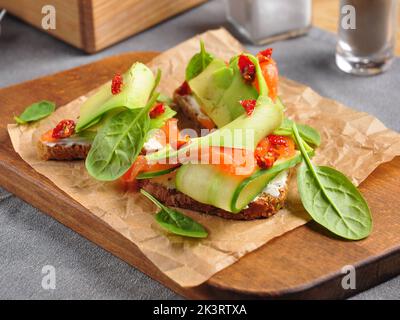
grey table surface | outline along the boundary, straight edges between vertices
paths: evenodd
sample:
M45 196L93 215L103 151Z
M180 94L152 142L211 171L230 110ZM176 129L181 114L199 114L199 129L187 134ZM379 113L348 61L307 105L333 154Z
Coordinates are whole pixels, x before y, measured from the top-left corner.
M100 248L8 192L0 188L0 298L5 299L181 299L178 295L154 281L139 271ZM165 50L201 32L222 26L227 28L242 40L252 53L261 49L248 44L233 31L225 19L222 1L215 0L171 19L95 55L87 55L9 16L3 20L0 38L0 88L97 60L107 56L129 51ZM391 69L385 74L373 77L360 78L344 74L334 66L335 35L314 28L307 36L291 40L274 43L274 55L282 75L309 85L322 95L338 100L356 109L372 113L391 128L400 132L400 59L396 59ZM400 299L400 276L357 295L352 299ZM42 288L43 266L55 266L56 288L48 290Z

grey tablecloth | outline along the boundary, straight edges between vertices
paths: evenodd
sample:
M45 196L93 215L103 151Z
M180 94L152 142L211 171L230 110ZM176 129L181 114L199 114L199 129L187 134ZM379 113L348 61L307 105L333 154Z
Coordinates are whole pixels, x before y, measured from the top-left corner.
M175 299L180 297L148 277L70 230L4 190L0 189L0 298L67 299ZM89 56L11 17L6 17L2 24L2 33L0 37L0 87L6 86L58 71L94 61L106 56L128 51L143 50L162 50L167 49L192 36L208 29L224 26L230 29L224 17L223 2L213 1L180 15L98 54ZM313 28L308 36L274 44L274 57L278 62L281 74L292 79L308 84L321 94L338 100L354 108L372 113L383 121L387 126L400 132L400 59L396 60L390 71L383 75L367 78L359 78L343 74L334 66L335 35ZM400 298L400 276L354 297L360 299L371 299ZM42 288L42 268L47 265L54 266L56 274L56 290L46 290ZM255 52L260 49L247 44L249 51Z

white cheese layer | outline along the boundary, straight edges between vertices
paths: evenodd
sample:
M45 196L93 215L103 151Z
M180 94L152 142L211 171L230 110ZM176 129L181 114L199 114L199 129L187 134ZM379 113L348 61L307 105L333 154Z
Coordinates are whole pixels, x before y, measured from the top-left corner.
M66 147L70 147L74 145L91 145L92 141L86 138L82 137L77 137L76 136L69 138L65 138L54 141L43 141L43 143L49 147L54 147L57 145L65 146Z
M159 150L163 149L163 146L156 138L152 137L147 141L145 142L143 147L146 153L150 153L155 152Z
M268 184L262 191L253 201L255 201L259 199L259 197L263 194L267 194L271 196L276 198L280 196L280 189L284 188L286 185L288 178L288 170L285 170L278 174L275 178L271 180Z
M199 116L207 117L202 111L200 106L197 101L193 95L187 95L185 97L195 113Z
M278 174L275 178L270 181L268 185L264 188L263 193L269 194L270 195L274 197L279 197L280 195L280 189L284 188L286 185L288 177L288 170L285 170Z
M212 122L212 121L202 110L200 105L196 99L193 95L188 95L186 96L185 96L192 109L192 110L196 115L198 119L203 119Z

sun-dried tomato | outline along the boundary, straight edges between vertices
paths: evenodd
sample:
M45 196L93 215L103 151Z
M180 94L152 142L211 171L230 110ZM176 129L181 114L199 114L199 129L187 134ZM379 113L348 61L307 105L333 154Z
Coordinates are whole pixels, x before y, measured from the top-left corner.
M74 134L75 130L75 122L72 120L61 120L53 130L52 133L52 138L59 139L67 138Z
M119 94L121 92L123 83L123 78L121 74L117 73L118 74L115 74L112 80L111 89L112 94L115 95Z
M266 169L271 168L278 156L273 150L271 147L271 144L268 139L264 139L260 141L260 142L257 146L254 155L258 166L262 169Z
M273 145L278 145L287 146L288 144L288 142L287 137L278 135L269 135L268 138L269 142Z
M262 60L266 59L270 59L272 57L273 49L274 48L268 48L264 50L259 52L257 56L258 56L260 62L262 62Z
M267 169L273 166L274 162L279 158L283 157L284 158L292 156L295 152L295 146L293 141L290 137L277 135L270 135L260 141L256 148L255 153L255 158L258 166L263 169Z
M271 168L276 160L277 159L273 156L269 156L265 155L261 157L260 156L256 156L257 165L262 169L267 169Z
M175 93L181 96L183 96L191 94L191 89L187 81L184 81L180 87L176 89Z
M248 56L242 54L242 55L239 56L238 62L238 66L243 78L247 82L252 83L254 80L256 76L256 68L254 64L250 59Z
M165 112L166 108L164 104L162 103L157 103L152 109L149 114L152 119L157 117Z
M239 101L242 106L245 110L247 115L250 116L253 112L255 108L256 104L256 100L252 99L247 99L249 100L241 100Z

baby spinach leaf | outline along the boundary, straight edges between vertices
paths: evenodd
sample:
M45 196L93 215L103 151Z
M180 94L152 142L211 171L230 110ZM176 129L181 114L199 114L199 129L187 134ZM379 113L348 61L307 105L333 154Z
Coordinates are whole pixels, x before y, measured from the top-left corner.
M149 111L156 101L158 95L154 93L146 106L140 109L127 109L116 114L109 118L101 129L97 133L85 162L89 174L95 178L102 181L112 181L117 179L123 175L131 166L143 147L150 125Z
M186 80L188 81L194 78L202 72L211 62L214 58L212 55L205 50L204 42L200 40L200 52L194 55L189 62L186 69Z
M310 144L315 146L319 146L321 142L321 138L319 132L313 128L307 125L302 124L298 124L296 123L297 128L302 139L306 142ZM281 135L290 136L288 135L293 135L293 123L295 122L287 118L285 118L281 125L278 129L274 131L274 134Z
M144 108L134 109L127 109L111 115L97 133L85 162L86 168L90 175L99 180L104 181L112 181L118 179L130 168L142 149L149 130L151 125L149 112L157 100L159 94L154 92L159 83L162 71L158 70L154 85L151 91L149 100Z
M53 102L43 100L43 101L38 102L31 105L26 108L20 116L16 116L14 117L15 121L19 124L25 124L31 122L37 121L46 117L53 113L55 109L55 103Z
M332 168L323 166L314 166L311 161L306 151L301 137L295 123L293 123L293 130L296 141L301 151L305 162L299 167L297 180L299 193L304 207L315 221L337 235L347 239L354 240L362 239L368 236L372 229L372 217L367 203L361 194L348 178L340 172Z
M172 233L183 236L195 238L206 238L208 234L204 227L189 217L164 205L160 202L153 196L149 193L142 189L141 188L141 193L145 196L160 208L160 211L156 214L155 218L159 225L166 230Z

